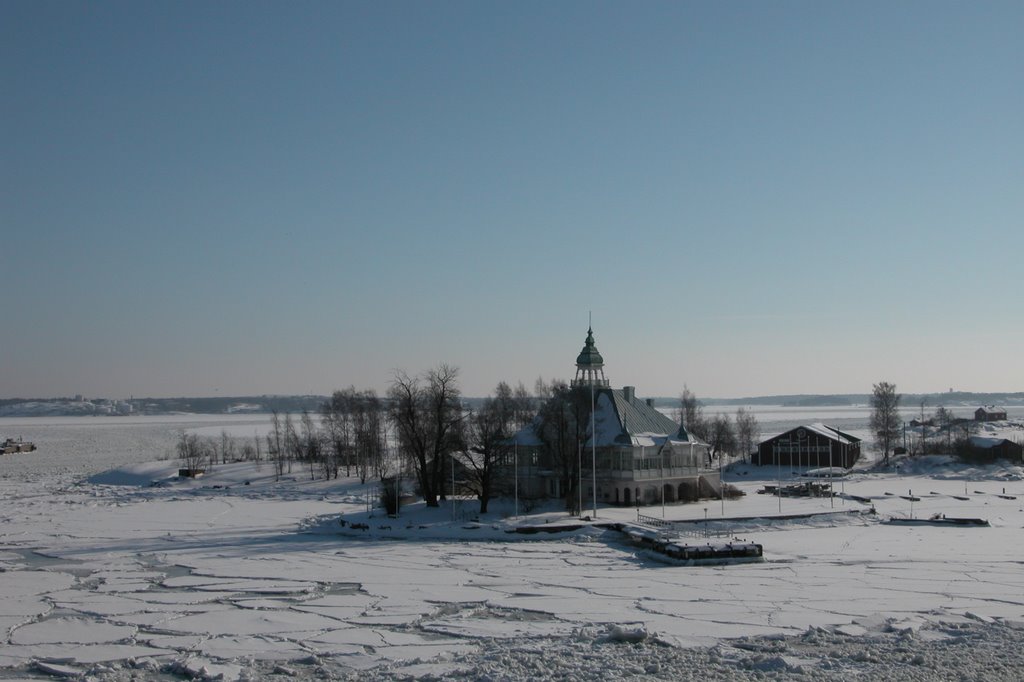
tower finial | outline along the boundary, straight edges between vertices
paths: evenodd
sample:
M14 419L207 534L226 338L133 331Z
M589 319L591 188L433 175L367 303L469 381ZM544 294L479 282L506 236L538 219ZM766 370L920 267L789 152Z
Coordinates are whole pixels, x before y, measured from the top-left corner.
M608 383L604 376L603 369L603 359L596 347L592 327L589 327L584 346L576 360L577 371L576 378L572 381L572 386L586 386L593 385L601 387L607 387Z

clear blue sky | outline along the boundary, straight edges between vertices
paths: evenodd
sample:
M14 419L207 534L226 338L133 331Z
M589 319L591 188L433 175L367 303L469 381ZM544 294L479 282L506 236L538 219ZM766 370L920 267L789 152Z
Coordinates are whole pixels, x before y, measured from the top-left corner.
M613 385L636 384L641 395L677 395L685 383L701 397L869 391L873 382L891 380L901 391L1024 390L1024 2L961 2L58 2L6 0L0 4L0 261L3 279L0 397L83 394L106 397L326 392L349 385L385 389L395 367L417 372L443 362L458 365L466 394L485 395L499 381L571 378L592 309L597 342Z

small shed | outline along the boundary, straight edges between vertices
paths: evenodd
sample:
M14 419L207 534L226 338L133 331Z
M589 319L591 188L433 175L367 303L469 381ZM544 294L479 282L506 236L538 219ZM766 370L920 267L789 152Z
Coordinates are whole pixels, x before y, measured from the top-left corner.
M860 457L861 440L836 428L819 423L797 427L760 443L753 458L753 463L759 465L781 465L808 468L817 468L830 466L848 468L852 466Z
M992 406L984 406L978 408L975 412L975 421L982 422L999 421L1003 421L1007 419L1007 413L1005 409Z

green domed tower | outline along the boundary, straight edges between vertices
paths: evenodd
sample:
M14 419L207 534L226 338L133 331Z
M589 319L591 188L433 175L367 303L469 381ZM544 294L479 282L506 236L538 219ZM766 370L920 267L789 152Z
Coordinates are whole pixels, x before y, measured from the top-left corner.
M605 388L609 387L609 381L605 378L603 370L603 359L596 347L593 334L592 328L588 328L588 333L582 350L576 360L577 373L572 383L572 387L583 387L592 386L596 388Z

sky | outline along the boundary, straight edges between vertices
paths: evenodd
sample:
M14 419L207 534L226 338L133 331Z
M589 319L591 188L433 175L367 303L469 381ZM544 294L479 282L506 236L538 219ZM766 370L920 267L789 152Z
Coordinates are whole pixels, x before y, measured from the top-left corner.
M416 374L446 362L459 368L463 393L482 397L498 383L572 378L590 318L612 385L636 385L638 395L728 397L797 393L870 392L873 383L890 380L902 391L1024 391L1024 3L1018 2L412 2L70 2L0 1L0 317L0 397L322 394L351 385L384 391L397 369Z

